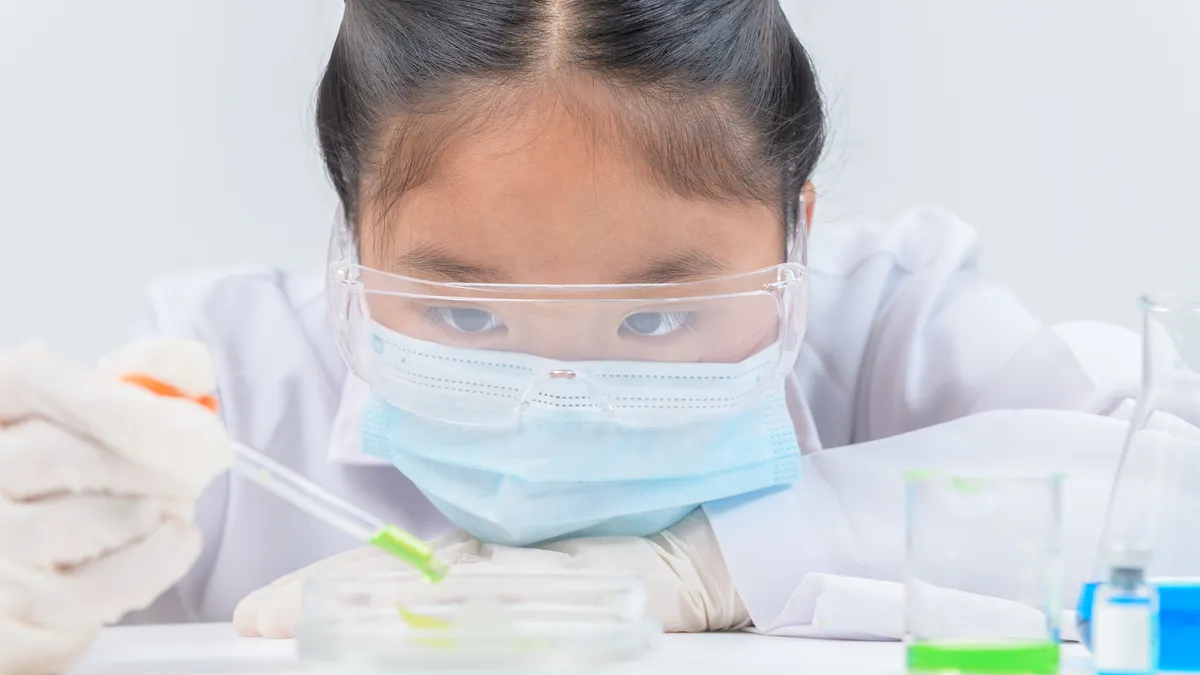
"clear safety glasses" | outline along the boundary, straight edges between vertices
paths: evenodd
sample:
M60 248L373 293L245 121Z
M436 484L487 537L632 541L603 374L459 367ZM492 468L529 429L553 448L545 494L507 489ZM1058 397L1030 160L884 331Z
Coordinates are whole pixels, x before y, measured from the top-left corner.
M605 417L634 426L674 425L734 413L780 391L780 382L794 366L804 332L807 300L805 267L796 262L745 273L690 283L570 286L436 283L387 273L344 260L332 260L328 270L327 297L338 344L351 370L390 404L426 418L470 425L502 425L518 421L522 415L550 412Z

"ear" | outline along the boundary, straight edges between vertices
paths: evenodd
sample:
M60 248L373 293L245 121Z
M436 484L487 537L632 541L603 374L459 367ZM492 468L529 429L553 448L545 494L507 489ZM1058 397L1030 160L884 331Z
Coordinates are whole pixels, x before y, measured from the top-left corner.
M811 232L814 221L815 204L816 200L815 188L812 182L808 181L803 185L802 190L805 213L805 221L807 229Z

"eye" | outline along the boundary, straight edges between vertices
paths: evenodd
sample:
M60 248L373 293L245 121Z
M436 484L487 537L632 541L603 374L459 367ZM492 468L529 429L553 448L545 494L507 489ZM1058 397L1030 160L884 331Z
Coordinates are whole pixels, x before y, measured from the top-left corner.
M506 326L501 319L496 315L483 310L464 307L431 307L426 310L427 319L432 323L441 324L458 331L466 333L483 333L502 329Z
M693 312L645 312L631 315L625 319L621 326L622 331L629 332L642 336L664 336L675 332L690 325L693 316Z

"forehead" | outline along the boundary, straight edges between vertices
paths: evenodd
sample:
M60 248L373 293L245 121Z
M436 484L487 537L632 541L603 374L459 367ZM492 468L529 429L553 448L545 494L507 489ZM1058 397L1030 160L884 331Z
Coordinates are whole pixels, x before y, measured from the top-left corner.
M406 190L366 202L360 221L364 262L370 266L434 280L558 284L687 280L663 278L664 271L693 278L754 269L780 263L784 235L778 212L758 202L686 197L663 187L651 162L601 117L552 102L529 106L522 114L460 134L441 148L429 176ZM657 267L658 279L636 279Z

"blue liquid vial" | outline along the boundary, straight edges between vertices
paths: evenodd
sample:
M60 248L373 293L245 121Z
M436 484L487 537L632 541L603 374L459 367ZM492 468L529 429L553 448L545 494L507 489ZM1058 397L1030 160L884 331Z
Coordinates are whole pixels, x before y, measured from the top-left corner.
M1096 672L1100 675L1147 675L1158 670L1158 640L1159 600L1157 591L1146 582L1143 570L1139 567L1118 566L1112 569L1107 583L1098 587L1095 592L1090 623L1090 639Z

